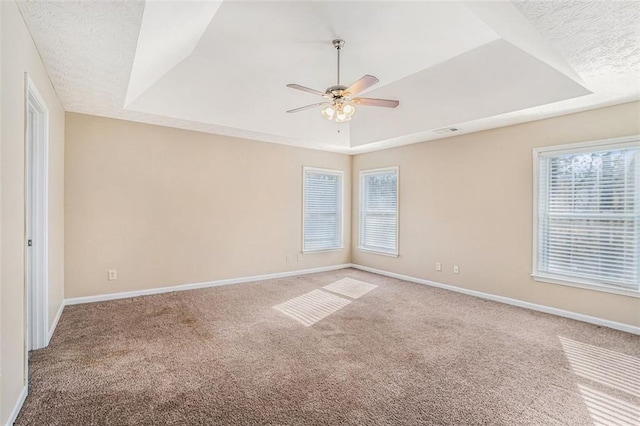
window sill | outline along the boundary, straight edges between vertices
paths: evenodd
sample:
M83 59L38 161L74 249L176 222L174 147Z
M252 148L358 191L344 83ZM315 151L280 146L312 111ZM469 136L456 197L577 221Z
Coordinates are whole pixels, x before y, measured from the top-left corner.
M640 298L640 292L636 291L596 284L594 283L584 282L577 280L571 280L555 276L542 274L531 274L531 276L535 281L562 285L579 288L615 294Z
M375 254L384 256L397 258L400 255L397 253L392 253L363 248L362 247L358 247L358 251L359 250L366 253Z
M326 249L308 250L302 250L302 254L306 255L309 254L326 253L331 252L335 252L344 250L344 247L341 247L337 248Z

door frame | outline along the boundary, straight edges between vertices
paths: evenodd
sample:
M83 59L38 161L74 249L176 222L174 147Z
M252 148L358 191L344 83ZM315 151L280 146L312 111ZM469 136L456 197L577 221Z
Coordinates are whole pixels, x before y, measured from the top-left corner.
M49 342L48 324L49 318L49 282L48 263L49 247L48 241L49 213L49 111L44 100L30 76L25 73L25 188L25 313L25 339L28 350L39 349L47 346ZM34 122L31 126L30 112L33 112ZM31 247L28 243L29 239L33 242Z

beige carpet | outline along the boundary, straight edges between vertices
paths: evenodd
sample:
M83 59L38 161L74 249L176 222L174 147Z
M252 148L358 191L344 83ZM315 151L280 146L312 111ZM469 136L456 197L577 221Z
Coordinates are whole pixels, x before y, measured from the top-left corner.
M625 333L351 269L327 273L67 307L49 347L30 354L30 393L18 418L18 425L106 425L161 424L182 425L394 425L398 424L471 425L587 425L617 419L614 424L637 424L638 383L634 383L640 352L640 338ZM347 277L378 286L308 327L273 307Z

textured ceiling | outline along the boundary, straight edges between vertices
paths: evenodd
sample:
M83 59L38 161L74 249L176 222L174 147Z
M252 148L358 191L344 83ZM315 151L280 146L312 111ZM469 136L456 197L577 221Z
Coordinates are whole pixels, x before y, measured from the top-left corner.
M122 108L122 100L126 93L131 69L135 54L136 44L144 9L144 1L132 1L123 2L52 2L30 1L18 3L65 109L72 111L95 112Z
M597 86L605 85L612 80L614 84L620 84L620 77L625 79L624 83L631 83L638 91L638 72L640 68L640 3L636 1L629 2L619 1L548 1L514 0L516 7L535 24L538 30L584 79Z
M217 134L281 143L304 146L296 140L221 126L126 110L124 106L145 5L144 1L131 0L121 1L58 1L22 0L17 3L41 55L57 93L66 111L109 117ZM342 151L332 146L323 145L315 148Z
M18 4L46 65L55 88L66 110L220 134L335 151L356 153L449 136L436 133L429 129L400 137L388 137L384 140L352 148L346 143L326 143L321 140L306 142L299 138L252 130L242 125L229 126L178 118L171 116L132 111L124 108L145 8L144 2L136 1L81 2L22 1ZM534 33L532 37L521 37L522 41L539 37L544 43L527 50L536 56L555 61L555 68L569 75L573 73L576 79L594 94L477 119L452 123L461 129L457 134L472 132L608 105L640 99L640 8L636 1L531 1L513 0L521 19L528 20ZM307 84L301 76L295 82ZM505 26L505 33L514 30ZM509 39L502 33L500 38ZM368 69L369 64L360 64Z

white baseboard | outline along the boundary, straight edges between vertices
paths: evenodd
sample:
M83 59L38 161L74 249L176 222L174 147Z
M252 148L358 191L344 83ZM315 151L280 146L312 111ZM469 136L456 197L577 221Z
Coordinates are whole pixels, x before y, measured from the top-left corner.
M290 271L284 272L221 280L156 288L116 293L65 299L64 305L71 305L111 300L127 298L171 292L190 290L228 285L296 276L342 269L351 267L351 264L342 264L303 270Z
M351 267L365 271L420 284L436 287L485 299L555 315L610 328L623 331L634 334L640 335L640 327L630 325L573 312L510 298L449 285L405 275L376 269L352 263Z
M171 292L190 290L273 279L289 277L336 270L352 267L357 269L407 281L439 288L485 299L559 316L640 335L640 327L630 325L569 311L510 298L449 285L414 277L355 264L341 264L324 267L261 275L173 286L92 296L65 299L51 328L49 338L51 337L64 306L127 298Z
M52 324L49 330L47 338L46 345L44 346L48 346L52 336L56 328L66 304L66 300L63 300L60 305Z
M25 386L20 394L18 399L7 421L6 426L12 426L17 418L23 405L28 393L28 388L29 387Z

